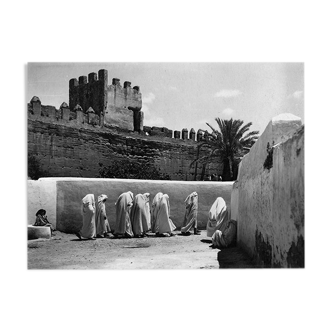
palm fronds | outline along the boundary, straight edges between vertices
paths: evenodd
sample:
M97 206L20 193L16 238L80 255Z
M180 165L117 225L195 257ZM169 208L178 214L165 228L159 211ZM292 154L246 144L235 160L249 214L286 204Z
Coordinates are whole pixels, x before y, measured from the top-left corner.
M258 137L259 131L254 131L248 132L252 123L250 122L244 125L244 121L237 119L223 120L217 117L216 119L218 130L208 123L206 123L211 130L211 132L205 131L204 138L198 145L196 158L191 162L190 167L196 165L196 173L198 163L202 164L203 166L216 161L220 163L223 169L223 180L234 180L234 176L237 171L238 165L244 155L248 152L259 136ZM203 155L202 148L207 148Z

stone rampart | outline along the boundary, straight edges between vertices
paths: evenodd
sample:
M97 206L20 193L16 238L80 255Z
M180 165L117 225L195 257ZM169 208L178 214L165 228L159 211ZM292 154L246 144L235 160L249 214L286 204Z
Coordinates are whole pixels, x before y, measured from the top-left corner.
M99 177L100 163L107 167L114 160L127 160L148 163L152 164L163 173L168 174L171 180L194 180L195 168L190 166L191 162L195 159L197 150L197 143L194 139L193 134L191 139L181 138L172 138L167 128L152 127L151 130L157 134L147 134L143 132L135 132L114 126L102 125L102 118L97 115L91 107L86 112L77 104L72 112L66 103L62 103L58 109L52 106L42 105L38 97L33 97L28 106L28 152L36 156L43 169L47 169L51 176ZM221 174L220 164L210 164L206 170L206 174ZM196 179L201 180L202 166L198 165L196 172ZM184 128L183 133L187 132Z

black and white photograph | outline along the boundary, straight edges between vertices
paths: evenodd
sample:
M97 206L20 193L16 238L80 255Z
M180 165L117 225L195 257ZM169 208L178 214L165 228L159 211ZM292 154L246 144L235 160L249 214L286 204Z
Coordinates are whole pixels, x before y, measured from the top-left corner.
M28 148L28 269L204 269L227 268L304 268L305 255L304 244L304 63L28 63L27 90Z

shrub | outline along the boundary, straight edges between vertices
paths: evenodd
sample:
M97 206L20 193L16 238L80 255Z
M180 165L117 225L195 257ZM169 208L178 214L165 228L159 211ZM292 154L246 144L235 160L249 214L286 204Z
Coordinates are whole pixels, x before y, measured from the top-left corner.
M116 160L112 162L110 166L104 166L100 162L99 177L102 178L113 178L136 179L140 179L163 180L171 180L168 174L161 173L160 169L158 169L151 163L147 163L132 161L126 159L124 160Z
M37 180L41 177L48 177L50 176L49 173L41 168L40 163L36 156L28 154L28 177L29 177L33 180Z

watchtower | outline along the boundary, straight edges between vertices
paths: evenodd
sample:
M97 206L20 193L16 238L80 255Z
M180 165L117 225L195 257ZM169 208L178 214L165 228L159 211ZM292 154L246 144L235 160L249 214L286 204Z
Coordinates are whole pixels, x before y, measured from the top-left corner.
M85 113L91 107L98 116L103 119L101 125L105 125L115 126L124 129L139 131L143 131L143 125L142 98L139 87L135 86L131 89L131 82L125 80L123 88L120 83L120 79L116 78L112 78L112 85L108 85L108 71L104 69L100 69L97 74L93 72L86 76L80 76L78 80L74 78L69 81L69 104L70 110L74 109L76 105L80 105Z

